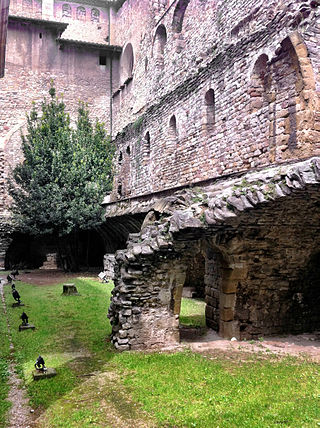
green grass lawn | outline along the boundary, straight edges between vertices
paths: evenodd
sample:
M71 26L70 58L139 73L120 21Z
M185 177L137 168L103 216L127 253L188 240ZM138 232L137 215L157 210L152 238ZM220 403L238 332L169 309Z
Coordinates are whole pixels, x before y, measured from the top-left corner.
M181 303L180 320L180 324L184 326L201 327L206 327L205 314L205 307L206 305L204 299L187 298L183 298Z
M319 365L302 360L249 357L216 354L206 357L189 352L163 353L115 352L106 338L110 332L110 325L106 317L112 285L86 279L76 279L76 284L81 296L67 297L61 296L62 286L36 286L19 283L17 287L30 320L38 328L34 331L18 332L19 319L22 309L11 307L12 298L10 287L6 286L6 296L19 370L26 384L32 405L40 416L37 427L129 427L133 426L174 427L251 427L315 427L320 425L320 396ZM58 374L55 378L34 382L31 376L33 365L39 353L43 356L48 367L56 367ZM5 350L7 345L1 342L1 349ZM196 314L192 311L191 318L195 319ZM188 309L186 316L191 315Z
M0 427L4 426L6 418L6 414L11 404L6 400L8 392L8 387L7 383L8 375L8 364L10 353L9 345L9 341L7 333L7 324L5 314L3 310L1 299L0 300L0 355Z

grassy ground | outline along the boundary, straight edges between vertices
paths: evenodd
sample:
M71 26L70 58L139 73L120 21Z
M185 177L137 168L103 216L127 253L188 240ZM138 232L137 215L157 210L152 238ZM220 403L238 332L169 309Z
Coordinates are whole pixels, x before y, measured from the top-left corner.
M39 416L38 427L149 427L251 427L314 427L320 424L320 399L319 365L307 362L290 359L277 360L272 358L260 360L258 356L246 357L227 355L214 355L209 358L186 351L172 354L127 352L119 354L105 340L111 328L105 314L110 296L111 286L87 279L75 281L81 297L61 297L62 286L33 286L19 283L17 287L22 297L30 321L36 325L36 331L18 332L19 318L22 309L8 307L19 370L25 380L31 399L31 403ZM39 353L44 357L47 366L57 368L58 375L51 379L33 382L31 376L34 362ZM6 287L7 301L11 303L10 287Z
M7 380L8 378L8 363L10 355L8 335L7 334L7 326L5 314L4 315L1 299L0 301L0 427L4 425L6 417L6 413L10 406L9 402L5 400L7 396L8 390Z
M201 327L206 327L205 316L205 307L206 305L204 299L183 298L181 304L180 320L180 324L184 326Z

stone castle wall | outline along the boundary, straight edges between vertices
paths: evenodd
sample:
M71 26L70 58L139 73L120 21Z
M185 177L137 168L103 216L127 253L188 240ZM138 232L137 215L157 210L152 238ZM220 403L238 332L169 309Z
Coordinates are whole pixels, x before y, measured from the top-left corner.
M300 8L299 2L280 2L268 3L195 1L190 0L186 8L181 32L177 33L173 26L175 7L163 10L167 12L160 21L155 2L154 8L131 1L124 4L117 17L117 37L121 46L132 43L133 59L132 79L127 82L119 80L119 89L113 96L114 129L120 131L125 127L125 133L120 132L116 139L118 146L117 179L114 187L113 200L159 191L167 188L198 182L223 175L310 156L319 152L319 135L320 127L318 90L319 82L319 11L317 2L311 2L306 11ZM166 41L161 49L157 44L157 30L160 24L166 27ZM138 31L133 31L137 21L141 24ZM120 63L127 64L123 53Z

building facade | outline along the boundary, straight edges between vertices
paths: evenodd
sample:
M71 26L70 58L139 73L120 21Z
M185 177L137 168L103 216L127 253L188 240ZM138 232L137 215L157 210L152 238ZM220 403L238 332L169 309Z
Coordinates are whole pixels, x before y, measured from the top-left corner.
M319 273L320 87L320 1L278 0L146 0L66 2L54 1L18 0L12 3L9 17L6 77L0 83L0 127L3 185L10 168L21 159L19 134L25 123L25 112L32 102L43 99L52 78L74 113L79 99L87 101L94 115L105 122L117 146L113 192L104 199L105 221L103 231L108 269L115 258L115 284L109 315L113 328L112 341L119 350L166 346L179 342L179 318L182 290L186 284L198 287L206 298L206 323L224 337L255 338L265 334L294 333L319 329ZM3 226L0 241L3 258L10 239L8 228ZM2 225L7 224L7 198L3 188Z

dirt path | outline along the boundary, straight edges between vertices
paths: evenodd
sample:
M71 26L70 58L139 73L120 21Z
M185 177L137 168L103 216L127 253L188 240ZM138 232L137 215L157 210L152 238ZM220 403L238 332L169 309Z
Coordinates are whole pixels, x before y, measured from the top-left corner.
M13 404L9 412L9 420L7 428L27 428L33 426L33 420L30 407L28 403L28 399L26 397L26 392L22 385L22 382L16 373L16 366L13 355L14 351L14 347L12 340L10 326L7 314L5 301L3 288L4 280L0 278L0 292L3 309L7 322L11 356L9 363L9 384L10 388L8 396L8 400Z
M81 277L98 279L98 272L86 272L70 273L66 273L60 270L42 270L38 269L38 270L25 271L21 271L16 280L31 284L40 285L51 285L60 283L65 282L69 282L74 278L81 278Z
M214 330L209 330L205 335L200 338L193 336L191 331L190 337L185 339L183 343L193 351L201 353L211 353L217 350L219 351L242 352L254 353L267 355L290 356L306 358L312 361L320 362L320 332L308 333L296 335L289 335L280 337L266 337L258 341L233 341L222 339Z

